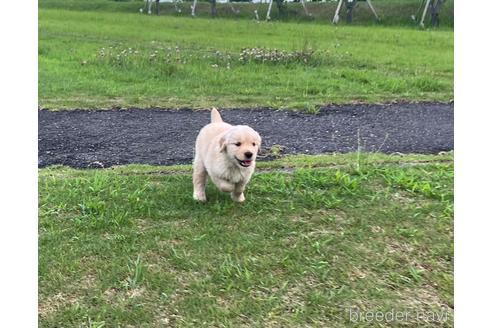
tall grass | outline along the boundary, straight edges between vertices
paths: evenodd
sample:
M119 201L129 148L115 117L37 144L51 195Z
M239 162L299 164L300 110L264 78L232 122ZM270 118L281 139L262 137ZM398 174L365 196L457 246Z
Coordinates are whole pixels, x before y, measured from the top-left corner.
M416 13L420 0L372 0L381 21L377 22L366 4L362 2L356 8L352 24L358 25L377 24L384 25L417 26L410 17ZM40 0L39 4L40 8L67 9L71 10L137 13L144 6L143 1L139 0L128 1L108 0ZM337 5L335 1L322 2L307 2L307 7L311 16L306 15L300 3L285 3L283 15L279 16L276 4L272 7L272 12L271 16L273 20L308 22L313 22L323 24L331 24ZM257 10L261 19L265 19L268 4L255 4L242 2L233 4L237 12L233 12L228 4L217 3L217 17L232 19L252 19L256 16L253 11ZM176 12L174 5L169 3L160 3L160 15L167 16L189 17L191 12L189 0L180 5L181 12ZM454 27L454 0L447 0L442 7L440 16L441 28ZM196 10L197 18L210 18L210 4L206 1L199 1ZM342 10L340 24L345 24ZM425 22L429 23L430 18Z

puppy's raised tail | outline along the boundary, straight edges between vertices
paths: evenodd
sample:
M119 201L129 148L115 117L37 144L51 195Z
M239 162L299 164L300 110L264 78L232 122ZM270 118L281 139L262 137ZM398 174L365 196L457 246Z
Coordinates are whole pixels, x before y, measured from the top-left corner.
M211 123L219 123L223 122L223 121L217 109L214 106L211 111Z

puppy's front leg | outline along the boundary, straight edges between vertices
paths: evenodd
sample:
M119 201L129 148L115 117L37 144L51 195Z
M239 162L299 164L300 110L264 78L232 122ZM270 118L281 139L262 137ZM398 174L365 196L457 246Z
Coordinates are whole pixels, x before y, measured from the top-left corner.
M206 200L205 188L206 184L207 174L206 169L200 161L196 159L193 166L193 198L198 201L205 202Z
M237 183L239 184L236 184L233 192L231 192L231 196L232 200L236 202L240 202L240 203L245 201L244 191L245 187L245 184L241 183Z

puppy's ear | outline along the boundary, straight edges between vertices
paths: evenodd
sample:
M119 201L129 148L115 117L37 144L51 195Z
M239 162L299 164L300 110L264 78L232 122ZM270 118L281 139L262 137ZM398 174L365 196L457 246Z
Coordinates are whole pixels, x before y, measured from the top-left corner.
M258 154L261 150L261 144L262 140L260 136L259 135L258 133L257 137L258 149Z
M226 135L223 135L219 140L219 144L220 152L224 152L225 151L227 146L227 142Z

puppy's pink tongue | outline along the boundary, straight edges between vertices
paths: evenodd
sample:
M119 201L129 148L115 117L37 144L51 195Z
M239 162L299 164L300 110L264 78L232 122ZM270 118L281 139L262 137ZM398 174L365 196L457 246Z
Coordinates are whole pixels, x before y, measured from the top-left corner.
M244 160L243 163L247 165L250 165L251 164L251 160Z

